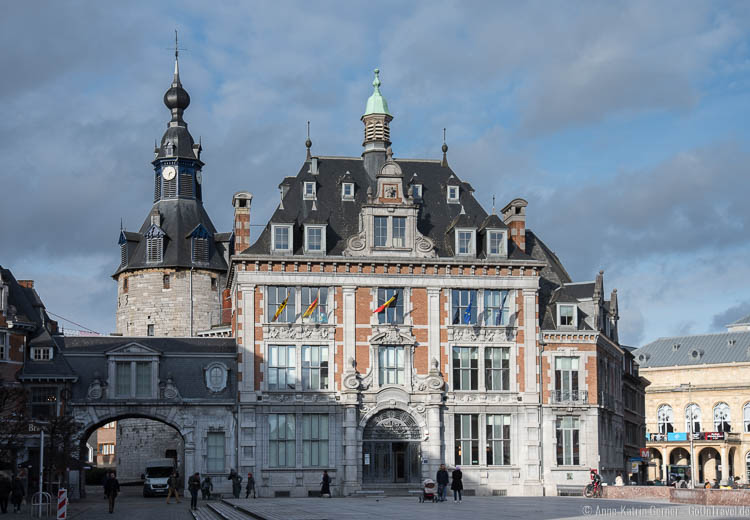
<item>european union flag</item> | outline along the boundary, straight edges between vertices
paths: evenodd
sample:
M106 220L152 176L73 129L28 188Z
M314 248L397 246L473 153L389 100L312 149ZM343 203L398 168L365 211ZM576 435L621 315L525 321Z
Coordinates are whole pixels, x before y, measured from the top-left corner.
M472 297L466 310L465 310L463 318L464 324L470 324L472 320L472 315L473 297Z

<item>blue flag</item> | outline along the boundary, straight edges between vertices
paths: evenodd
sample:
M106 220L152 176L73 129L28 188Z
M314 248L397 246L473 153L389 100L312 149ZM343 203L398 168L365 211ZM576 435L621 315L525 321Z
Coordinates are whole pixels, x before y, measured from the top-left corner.
M472 297L469 304L464 313L463 320L465 324L470 324L472 320L472 315L473 297Z

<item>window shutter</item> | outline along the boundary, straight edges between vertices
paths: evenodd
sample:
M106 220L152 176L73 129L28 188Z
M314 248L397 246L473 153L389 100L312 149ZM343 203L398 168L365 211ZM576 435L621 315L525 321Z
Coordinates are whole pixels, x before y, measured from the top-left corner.
M200 262L204 263L208 262L209 252L209 247L208 240L205 238L193 237L193 262L199 263Z
M176 177L171 180L164 180L164 198L176 198Z
M188 173L179 173L179 195L183 197L192 197L194 196L192 175Z
M121 266L123 266L127 264L127 243L123 243L122 245L121 243Z
M163 254L163 239L160 237L156 238L149 238L147 241L147 263L157 263L162 262Z
M158 171L155 176L154 195L154 202L160 200L161 196L161 175Z

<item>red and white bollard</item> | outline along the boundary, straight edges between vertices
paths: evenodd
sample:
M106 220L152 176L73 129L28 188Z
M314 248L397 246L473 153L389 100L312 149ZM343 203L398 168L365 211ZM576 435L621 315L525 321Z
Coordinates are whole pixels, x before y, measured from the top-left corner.
M67 490L63 488L58 490L57 515L57 520L67 520L67 504L68 500L67 495Z

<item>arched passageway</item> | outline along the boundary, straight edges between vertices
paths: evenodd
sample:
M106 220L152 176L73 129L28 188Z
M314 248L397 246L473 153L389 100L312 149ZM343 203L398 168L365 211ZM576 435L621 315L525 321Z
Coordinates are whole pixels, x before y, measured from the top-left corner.
M420 443L422 436L421 429L412 416L406 411L395 409L387 409L376 414L368 421L363 431L362 453L363 483L396 483L417 482L421 481L420 450Z

